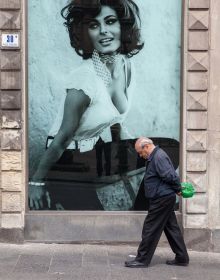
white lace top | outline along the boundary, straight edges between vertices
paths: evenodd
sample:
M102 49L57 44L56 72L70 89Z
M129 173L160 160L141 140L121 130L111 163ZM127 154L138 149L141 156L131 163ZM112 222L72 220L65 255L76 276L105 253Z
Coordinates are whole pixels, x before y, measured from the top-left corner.
M75 132L72 143L70 144L68 148L75 148L75 141L78 141L78 147L81 152L92 150L100 136L104 142L111 142L112 140L110 128L113 124L120 123L121 127L120 135L121 139L131 139L133 138L128 131L126 127L125 117L130 107L132 94L134 86L135 75L132 63L131 64L131 80L129 85L126 90L128 105L126 111L121 115L113 103L101 78L97 76L91 59L82 62L82 65L77 69L71 72L66 82L66 90L71 89L83 90L83 91L90 99L90 103L81 118L78 128ZM49 136L55 137L61 125L64 105L62 104L58 113L57 118L49 133ZM124 57L125 65L126 68L127 64ZM126 78L126 85L127 83L127 77ZM125 73L127 74L127 68Z

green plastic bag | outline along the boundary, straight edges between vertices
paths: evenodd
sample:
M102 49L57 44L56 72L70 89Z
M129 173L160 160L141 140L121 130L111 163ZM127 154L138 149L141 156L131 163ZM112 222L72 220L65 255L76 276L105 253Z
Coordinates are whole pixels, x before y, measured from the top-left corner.
M181 183L182 189L181 188L182 197L184 198L188 198L193 197L193 196L195 192L195 190L192 184L188 182L183 182Z

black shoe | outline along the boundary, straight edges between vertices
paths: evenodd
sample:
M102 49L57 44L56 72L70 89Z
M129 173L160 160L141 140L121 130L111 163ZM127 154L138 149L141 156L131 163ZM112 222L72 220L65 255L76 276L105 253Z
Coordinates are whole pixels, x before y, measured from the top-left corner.
M188 266L189 265L189 261L182 262L178 261L175 259L173 260L167 260L166 263L168 265L185 266Z
M125 267L135 268L148 267L148 263L147 265L146 263L135 260L130 260L132 261L125 261Z

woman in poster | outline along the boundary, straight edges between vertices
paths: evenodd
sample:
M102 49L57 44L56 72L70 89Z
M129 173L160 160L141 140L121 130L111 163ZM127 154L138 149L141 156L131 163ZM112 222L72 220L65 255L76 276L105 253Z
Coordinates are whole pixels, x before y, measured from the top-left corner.
M82 65L77 69L71 72L66 81L66 97L63 112L63 118L60 127L54 126L51 133L54 138L52 142L42 157L35 173L29 183L29 196L31 209L42 209L44 206L43 197L45 197L50 209L50 198L45 185L45 179L48 171L51 167L61 156L66 148L72 143L75 149L79 149L82 152L92 150L100 138L104 143L108 143L112 141L111 130L111 125L120 124L120 139L130 139L134 138L129 133L126 128L125 117L129 110L131 102L131 96L134 89L134 70L131 62L129 58L138 53L143 47L140 34L140 25L139 10L136 4L131 0L72 0L67 6L62 9L61 13L65 20L65 24L68 30L70 39L71 46L75 49L76 53L83 58Z

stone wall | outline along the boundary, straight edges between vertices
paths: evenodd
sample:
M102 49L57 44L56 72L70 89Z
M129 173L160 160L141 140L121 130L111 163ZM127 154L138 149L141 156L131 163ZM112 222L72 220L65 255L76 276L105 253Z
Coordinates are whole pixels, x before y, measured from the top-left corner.
M1 34L8 33L18 34L20 39L20 46L13 48L1 47L0 54L1 86L1 174L1 219L0 240L10 240L19 241L23 239L25 201L24 166L24 158L22 152L22 143L24 127L24 123L23 119L24 111L21 110L22 106L22 99L24 99L24 95L22 63L23 59L25 42L22 39L22 28L23 24L22 11L22 5L20 0L0 0L0 30Z
M220 190L220 116L219 112L220 104L219 92L220 88L220 80L218 76L220 66L220 38L219 34L220 24L219 14L220 10L220 4L218 0L184 0L183 5L182 75L182 103L181 168L183 181L190 181L196 186L196 194L193 199L183 200L181 208L184 233L189 248L204 250L220 250L219 242L220 238ZM0 30L1 34L5 32L18 33L21 39L19 48L10 49L2 48L0 52L1 82L1 169L0 222L0 240L8 240L21 241L23 237L25 205L25 190L27 141L24 133L27 126L25 115L26 110L25 101L25 42L23 33L25 24L24 8L26 1L18 0L0 0ZM37 215L31 218L36 219Z
M183 138L182 152L183 158L183 179L190 181L196 186L196 194L193 199L189 199L183 202L183 224L185 236L188 246L195 249L208 250L219 250L219 240L215 237L219 235L219 225L220 221L219 216L219 186L220 174L219 176L220 165L219 116L217 109L220 103L218 94L219 88L219 78L216 76L219 71L219 65L214 54L219 53L220 44L218 45L212 42L217 40L220 21L217 16L220 11L219 1L209 0L191 0L185 1L184 44L183 61L184 59L183 82L183 128L182 126ZM214 29L214 22L216 25Z
M186 200L185 207L185 211L186 215L184 221L184 227L189 228L206 228L208 224L207 217L208 208L207 185L207 128L208 120L207 122L209 73L209 17L210 13L209 8L209 1L190 0L188 3L185 14L185 48L184 57L185 71L183 97L183 106L184 122L183 131L185 140L185 146L183 152L186 158L184 167L185 175L187 181L191 181L195 186L197 190L196 196L192 199Z

